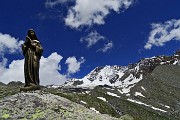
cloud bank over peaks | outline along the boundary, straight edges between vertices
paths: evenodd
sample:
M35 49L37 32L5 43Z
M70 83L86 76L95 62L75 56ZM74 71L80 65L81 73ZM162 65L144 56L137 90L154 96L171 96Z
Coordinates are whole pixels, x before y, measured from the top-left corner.
M60 85L62 84L68 79L69 75L60 73L61 69L61 67L60 63L63 57L55 52L54 52L46 58L45 57L41 57L40 64L40 71L39 69L40 75L40 84L43 85L53 85L51 84ZM8 60L8 59L3 57L1 62L0 63L0 82L2 82L6 84L12 81L20 81L24 83L24 59L20 60L13 60L6 68ZM81 64L85 61L83 57L78 61L77 60L75 57L69 57L66 61L66 62L68 65L68 72L69 74L73 74L79 71L80 69Z
M143 47L146 49L150 49L154 46L160 46L160 47L165 45L165 43L173 40L177 40L180 41L180 19L178 20L173 19L168 21L167 21L163 23L155 23L151 24L152 28L152 31L151 31L147 42L145 46Z
M8 34L6 34L0 33L0 54L1 56L5 54L6 53L12 54L20 51L21 49L21 44L24 42L21 40L19 40L15 38Z
M40 84L42 85L61 84L65 82L67 80L66 75L63 75L59 73L60 68L60 64L59 64L62 58L62 56L57 54L56 52L54 53L52 53L49 57L45 58L46 57L42 57L40 61ZM6 84L12 81L20 81L24 83L24 59L20 60L14 60L10 63L8 67L6 67L7 63L7 59L5 58L4 57L1 63L0 61L0 82L6 83Z
M71 57L67 58L66 62L64 63L68 65L68 71L67 69L68 75L73 74L79 71L80 71L81 64L85 62L85 61L84 57L81 57L79 61L73 56L74 57Z

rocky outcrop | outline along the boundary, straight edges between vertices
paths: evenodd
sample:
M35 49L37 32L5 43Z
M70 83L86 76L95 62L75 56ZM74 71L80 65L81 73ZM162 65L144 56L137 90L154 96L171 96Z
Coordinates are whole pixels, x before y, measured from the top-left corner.
M0 86L4 86L5 84L1 82L0 81Z
M5 99L0 100L0 119L5 119L12 120L23 119L42 120L87 120L85 119L91 120L95 120L93 119L100 120L116 120L119 118L114 118L104 114L100 114L95 112L95 111L88 109L81 105L59 96L54 95L49 93L44 93L41 91L35 91L37 92L19 93L9 97L3 98ZM119 120L123 120L120 117Z
M19 86L19 85L23 86L25 84L19 81L12 81L10 82L6 85L11 86Z

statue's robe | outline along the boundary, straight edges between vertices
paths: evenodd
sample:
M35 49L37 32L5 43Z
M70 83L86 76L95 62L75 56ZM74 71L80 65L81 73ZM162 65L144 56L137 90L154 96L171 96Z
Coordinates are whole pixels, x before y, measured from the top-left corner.
M30 41L28 36L27 38L26 36L26 40L25 42L22 46L22 48L23 54L25 58L24 67L25 83L25 87L27 87L33 84L39 86L39 82L40 82L39 78L39 74L40 60L41 56L43 52L43 49L40 42L37 40L30 40L37 45L33 46L32 46Z

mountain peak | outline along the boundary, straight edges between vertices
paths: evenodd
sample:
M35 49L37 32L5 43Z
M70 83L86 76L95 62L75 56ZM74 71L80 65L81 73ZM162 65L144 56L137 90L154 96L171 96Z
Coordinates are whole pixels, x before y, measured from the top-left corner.
M140 60L136 63L132 64L130 64L127 66L120 66L116 65L112 66L108 65L99 67L97 67L93 70L87 75L84 78L80 79L72 79L67 82L66 82L64 86L73 86L86 87L102 85L116 86L120 88L122 93L128 94L129 93L131 88L133 87L146 76L152 72L157 66L164 65L175 65L179 64L180 56L179 58L180 52L180 50L177 50L174 55L170 56L163 56L165 55L150 57L152 58L145 58Z

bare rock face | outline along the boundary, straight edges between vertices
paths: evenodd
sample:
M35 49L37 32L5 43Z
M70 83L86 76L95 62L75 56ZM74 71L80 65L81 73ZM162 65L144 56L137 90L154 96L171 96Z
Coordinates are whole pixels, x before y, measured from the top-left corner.
M81 105L80 105L62 97L58 96L48 93L44 93L41 91L34 91L36 92L20 93L16 94L12 96L4 98L5 99L0 100L0 119L6 119L10 120L19 119L23 119L42 120L83 120L87 119L92 120L96 119L99 120L118 120L116 119L123 120L120 118L114 118L104 114L100 114L95 112L95 111L88 109Z

